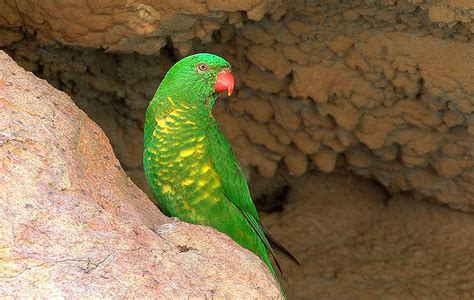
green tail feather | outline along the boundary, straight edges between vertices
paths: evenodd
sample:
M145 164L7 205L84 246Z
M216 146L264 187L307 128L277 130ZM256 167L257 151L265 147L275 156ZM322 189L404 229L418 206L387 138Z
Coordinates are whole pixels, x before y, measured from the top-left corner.
M270 252L270 254L273 258L281 274L283 274L281 267L275 255L275 253L258 221L256 221L254 217L250 214L242 210L240 210L257 234L261 240L264 244L266 249ZM281 292L285 299L287 299L284 290L282 283L277 275L269 258L268 255L260 257L268 267L276 281L278 282Z

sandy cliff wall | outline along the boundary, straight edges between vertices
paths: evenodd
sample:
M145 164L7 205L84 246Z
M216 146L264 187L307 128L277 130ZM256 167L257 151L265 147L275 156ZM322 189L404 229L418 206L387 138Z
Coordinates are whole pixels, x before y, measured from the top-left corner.
M141 186L145 186L141 169L141 134L144 111L166 69L179 57L197 51L221 53L233 63L238 82L236 96L219 104L214 111L245 167L255 167L263 176L271 176L284 164L290 174L301 175L314 167L327 173L341 167L378 181L392 191L414 191L418 196L429 197L463 210L474 210L474 41L474 2L467 0L337 1L206 1L199 3L184 1L166 1L159 5L152 1L79 1L69 5L59 1L8 0L0 5L0 43L18 62L72 95L77 103L106 130L126 170Z

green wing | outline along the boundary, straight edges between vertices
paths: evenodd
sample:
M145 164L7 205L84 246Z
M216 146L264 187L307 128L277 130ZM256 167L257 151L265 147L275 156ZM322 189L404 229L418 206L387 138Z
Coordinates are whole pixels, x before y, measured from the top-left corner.
M220 131L211 130L215 132L210 133L208 132L207 140L208 144L207 146L208 152L216 170L220 177L224 192L227 198L236 206L245 213L252 217L257 221L259 221L259 217L249 191L248 185L243 172L233 152L229 143L222 133Z
M207 149L215 169L219 175L224 193L227 199L238 208L273 257L281 273L281 267L275 257L273 249L267 238L265 233L260 224L260 220L255 206L250 194L247 182L241 167L234 154L229 143L219 128L217 123L213 123L209 128L207 132Z

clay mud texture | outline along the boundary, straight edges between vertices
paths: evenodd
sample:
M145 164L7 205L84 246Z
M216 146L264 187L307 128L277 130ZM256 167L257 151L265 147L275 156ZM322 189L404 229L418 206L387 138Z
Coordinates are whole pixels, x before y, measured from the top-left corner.
M412 192L419 198L430 198L461 210L474 210L474 41L474 2L469 0L299 1L205 1L198 3L187 1L137 1L77 2L8 0L0 3L0 44L20 64L69 94L106 131L126 171L141 188L146 189L141 163L143 118L145 109L164 73L171 64L183 55L203 51L221 54L233 63L237 82L237 94L216 106L215 113L245 168L250 172L255 169L259 174L270 177L283 165L291 175L301 176L313 168L328 173L340 168L378 181L393 193Z
M472 256L474 249L474 219L472 214L453 210L445 206L437 205L415 199L411 196L403 194L388 198L382 187L352 175L334 173L330 174L321 173L292 179L288 202L283 212L262 215L262 220L280 240L285 241L302 263L299 267L282 259L282 264L288 280L286 281L289 299L472 299L474 295L474 284L471 279L474 275L474 263Z
M123 170L102 130L77 108L68 95L55 89L46 82L23 70L4 52L0 51L0 201L0 295L4 297L25 298L165 298L170 299L195 297L242 298L273 298L279 296L279 288L267 268L259 258L239 246L228 237L209 228L180 222L165 217L145 194L132 183Z

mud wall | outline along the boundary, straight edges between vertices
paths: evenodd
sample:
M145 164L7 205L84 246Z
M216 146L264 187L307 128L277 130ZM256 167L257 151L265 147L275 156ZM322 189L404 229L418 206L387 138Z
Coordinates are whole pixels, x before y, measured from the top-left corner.
M221 54L233 63L237 82L236 95L217 104L215 114L247 171L270 177L282 166L292 175L300 176L315 168L327 173L342 168L378 181L392 192L410 191L419 197L434 199L455 208L472 211L474 207L474 41L474 2L469 0L291 1L204 1L200 3L185 1L165 1L159 5L152 1L79 1L67 4L61 1L8 0L0 4L0 45L22 65L66 92L106 131L119 158L130 176L142 187L146 186L141 169L142 129L145 109L166 69L183 55L203 51Z

